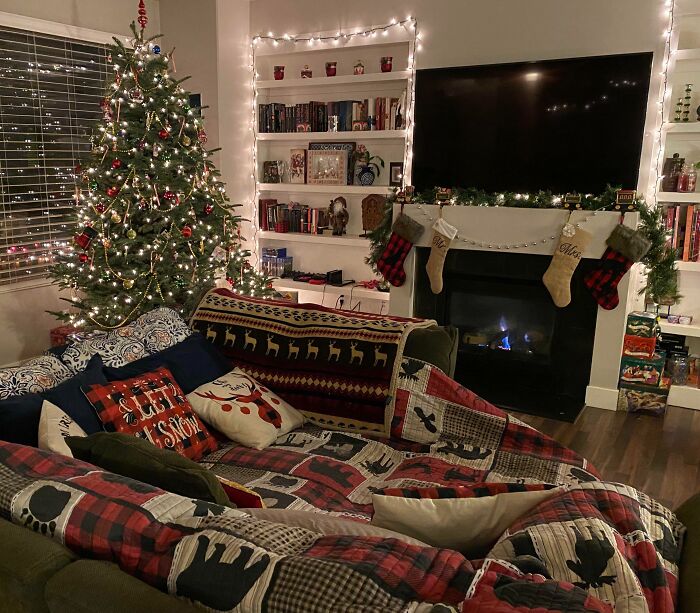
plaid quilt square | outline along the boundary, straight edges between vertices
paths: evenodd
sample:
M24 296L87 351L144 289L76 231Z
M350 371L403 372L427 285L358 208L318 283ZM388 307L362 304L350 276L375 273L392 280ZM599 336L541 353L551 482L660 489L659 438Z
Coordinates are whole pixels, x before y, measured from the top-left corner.
M218 444L194 411L169 370L163 367L151 372L126 380L93 385L83 391L95 409L107 431L128 433L145 439L160 448L173 450L195 461L218 448Z

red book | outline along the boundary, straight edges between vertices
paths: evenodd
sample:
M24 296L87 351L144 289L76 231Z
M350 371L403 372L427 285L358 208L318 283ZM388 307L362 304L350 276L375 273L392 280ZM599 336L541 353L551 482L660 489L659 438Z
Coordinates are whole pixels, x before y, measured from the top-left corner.
M266 231L270 229L268 221L269 215L268 211L270 207L277 204L277 199L259 199L259 225L261 230Z
M700 211L695 207L693 227L693 234L692 238L691 245L690 261L698 261L700 254Z
M671 247L673 246L674 236L674 226L676 217L677 207L675 206L668 206L666 211L665 228L667 232L667 245Z
M683 245L683 250L682 261L689 261L694 216L695 208L692 206L687 206L686 216L685 235Z

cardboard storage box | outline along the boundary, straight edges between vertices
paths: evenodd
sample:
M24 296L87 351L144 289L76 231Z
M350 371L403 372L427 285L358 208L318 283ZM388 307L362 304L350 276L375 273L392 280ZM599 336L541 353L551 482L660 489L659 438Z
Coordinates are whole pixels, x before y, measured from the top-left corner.
M665 414L670 388L668 385L660 386L652 386L621 383L618 395L618 402L617 406L618 410L634 413L639 413L655 415L661 415Z
M633 336L644 337L656 337L657 333L658 318L656 314L645 312L631 312L627 317L627 321L625 334Z
M640 384L654 386L660 385L665 363L665 354L656 353L652 358L640 358L627 356L623 356L621 361L620 382L625 383Z

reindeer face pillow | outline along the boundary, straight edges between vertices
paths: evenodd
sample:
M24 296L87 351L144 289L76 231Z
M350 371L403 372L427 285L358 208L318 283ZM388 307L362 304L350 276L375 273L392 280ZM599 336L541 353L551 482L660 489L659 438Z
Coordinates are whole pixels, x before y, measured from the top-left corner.
M246 446L258 449L262 449L272 444L278 436L283 435L301 426L304 420L302 414L272 392L237 368L221 377L201 386L186 397L196 413L203 419L232 440Z

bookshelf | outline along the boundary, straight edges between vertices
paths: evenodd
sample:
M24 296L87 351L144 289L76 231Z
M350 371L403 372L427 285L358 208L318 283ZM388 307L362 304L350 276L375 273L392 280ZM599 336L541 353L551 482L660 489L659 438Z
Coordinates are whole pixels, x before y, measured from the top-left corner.
M361 204L364 198L371 194L388 195L393 188L389 185L390 163L404 163L404 176L410 176L415 38L415 29L408 24L387 24L373 36L337 36L333 33L314 34L315 40L310 42L301 35L282 39L261 41L253 45L256 102L254 128L254 152L256 248L259 255L265 247L287 247L287 255L294 258L294 270L321 273L336 269L343 270L343 279L353 279L357 282L374 279L375 275L365 261L369 251L369 242L363 235ZM286 132L261 132L259 106L277 102L290 108L313 101L324 103L337 101L399 98L406 91L406 106L404 110L405 129ZM308 148L311 143L352 143L356 146L364 144L372 155L379 155L386 163L373 185L323 185L262 182L264 161L280 160L289 164L291 149ZM312 208L327 208L336 195L345 198L349 215L347 235L340 237L322 234L280 233L259 229L259 199L276 199L278 203L297 202ZM326 295L350 295L350 287L335 288L293 283L286 279L275 280L275 287L299 291L300 299L329 305ZM362 311L387 312L389 294L355 286L352 297L362 299ZM394 58L392 72L381 72L380 59L386 56ZM332 61L337 63L337 76L326 76L325 64ZM284 66L284 80L274 80L274 66ZM364 74L354 75L354 67L359 59L365 66ZM307 66L312 72L312 78L301 78L301 70ZM336 39L319 40L328 34Z

